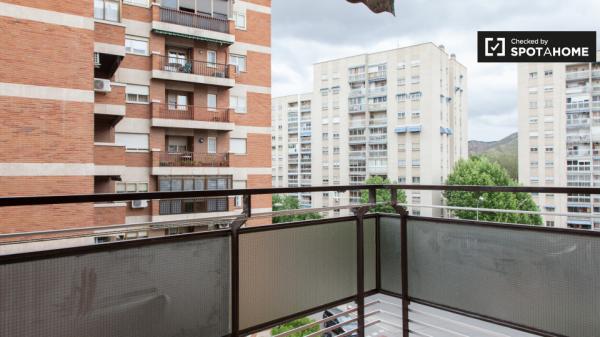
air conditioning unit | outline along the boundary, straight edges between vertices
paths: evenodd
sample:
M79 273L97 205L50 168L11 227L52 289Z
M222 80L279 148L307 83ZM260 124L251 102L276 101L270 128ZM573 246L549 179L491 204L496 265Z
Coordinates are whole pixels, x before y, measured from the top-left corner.
M95 68L99 68L101 66L100 59L100 54L98 52L94 52L94 66Z
M132 203L132 208L137 208L135 209L143 208L147 208L148 206L148 200L133 200Z
M111 90L111 84L110 80L106 79L94 79L94 90L97 92L110 92Z

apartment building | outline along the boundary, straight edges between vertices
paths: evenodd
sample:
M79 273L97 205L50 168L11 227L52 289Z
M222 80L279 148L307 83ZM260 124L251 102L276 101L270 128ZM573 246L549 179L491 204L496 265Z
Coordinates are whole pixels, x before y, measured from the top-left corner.
M273 98L272 108L272 140L273 186L302 186L363 184L369 176L384 176L393 182L419 184L441 184L459 159L467 157L467 70L454 56L447 54L443 46L426 43L382 52L353 56L314 64L313 93ZM306 193L298 196L302 207L332 207L360 201L360 193ZM415 204L438 205L443 202L440 192L407 191L407 202ZM429 215L440 214L439 210L415 207L411 211L415 214Z
M222 189L271 186L270 161L270 0L161 0L108 0L46 1L2 0L0 4L0 25L2 29L0 60L0 113L4 121L0 135L0 192L1 196ZM0 232L33 231L73 227L158 222L157 230L139 232L139 236L175 234L169 227L169 222L240 212L238 198L170 200L40 207L33 213L26 208L2 209ZM252 206L259 210L270 210L270 197L263 196L253 199ZM99 242L126 239L118 235L95 238ZM210 229L190 221L186 231Z
M519 179L522 184L534 186L554 186L585 187L600 186L600 65L587 63L539 63L533 64L519 64L518 75L519 99ZM569 217L548 215L544 216L546 226L592 229L600 229L600 219L593 219L582 215L600 213L600 195L574 195L534 194L534 199L542 211L550 213L576 213Z

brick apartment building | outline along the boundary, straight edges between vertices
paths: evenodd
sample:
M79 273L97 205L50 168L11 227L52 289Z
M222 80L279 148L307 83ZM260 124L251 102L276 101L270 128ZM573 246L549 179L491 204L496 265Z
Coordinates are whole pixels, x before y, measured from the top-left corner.
M271 80L270 46L271 0L161 0L75 0L53 1L29 0L1 0L0 5L0 103L0 115L3 121L0 134L0 195L4 196L219 189L271 186L270 122ZM35 209L15 208L2 210L0 233L136 223L173 221L240 212L236 198L205 200L167 200L150 202L40 206ZM254 209L270 210L270 196L252 199ZM153 231L140 231L139 236L173 234L171 229L159 228ZM94 239L100 242L126 238L112 235ZM203 230L192 225L179 231Z

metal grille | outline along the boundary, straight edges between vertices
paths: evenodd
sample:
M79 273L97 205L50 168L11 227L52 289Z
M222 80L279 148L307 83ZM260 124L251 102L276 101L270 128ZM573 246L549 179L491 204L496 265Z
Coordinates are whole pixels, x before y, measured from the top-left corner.
M229 248L230 238L207 238L193 241L159 244L142 247L10 264L0 266L0 336L37 337L41 336L54 337L75 336L98 337L171 337L200 336L219 337L229 333L230 279Z
M520 324L567 336L590 337L598 336L600 321L596 318L600 310L600 265L597 260L600 255L600 240L593 237L553 232L528 231L494 226L489 227L415 220L408 220L408 259L410 295L415 298Z
M325 304L356 295L356 221L351 221L339 222L240 234L240 328L244 329L264 323ZM365 219L365 290L375 289L375 219Z

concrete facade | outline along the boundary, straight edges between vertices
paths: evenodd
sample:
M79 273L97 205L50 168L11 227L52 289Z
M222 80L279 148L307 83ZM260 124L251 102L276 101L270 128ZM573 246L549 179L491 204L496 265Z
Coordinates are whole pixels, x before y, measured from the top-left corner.
M272 135L273 186L302 186L363 184L367 177L376 175L389 178L392 183L441 184L459 159L467 157L467 70L454 56L446 53L443 46L426 43L393 50L345 58L314 64L313 93L274 98L272 106ZM306 207L335 206L359 201L359 194L312 193L299 195L301 206ZM437 205L442 203L441 193L437 192L407 192L407 202L416 204ZM431 215L440 213L429 208L414 209L413 214Z

